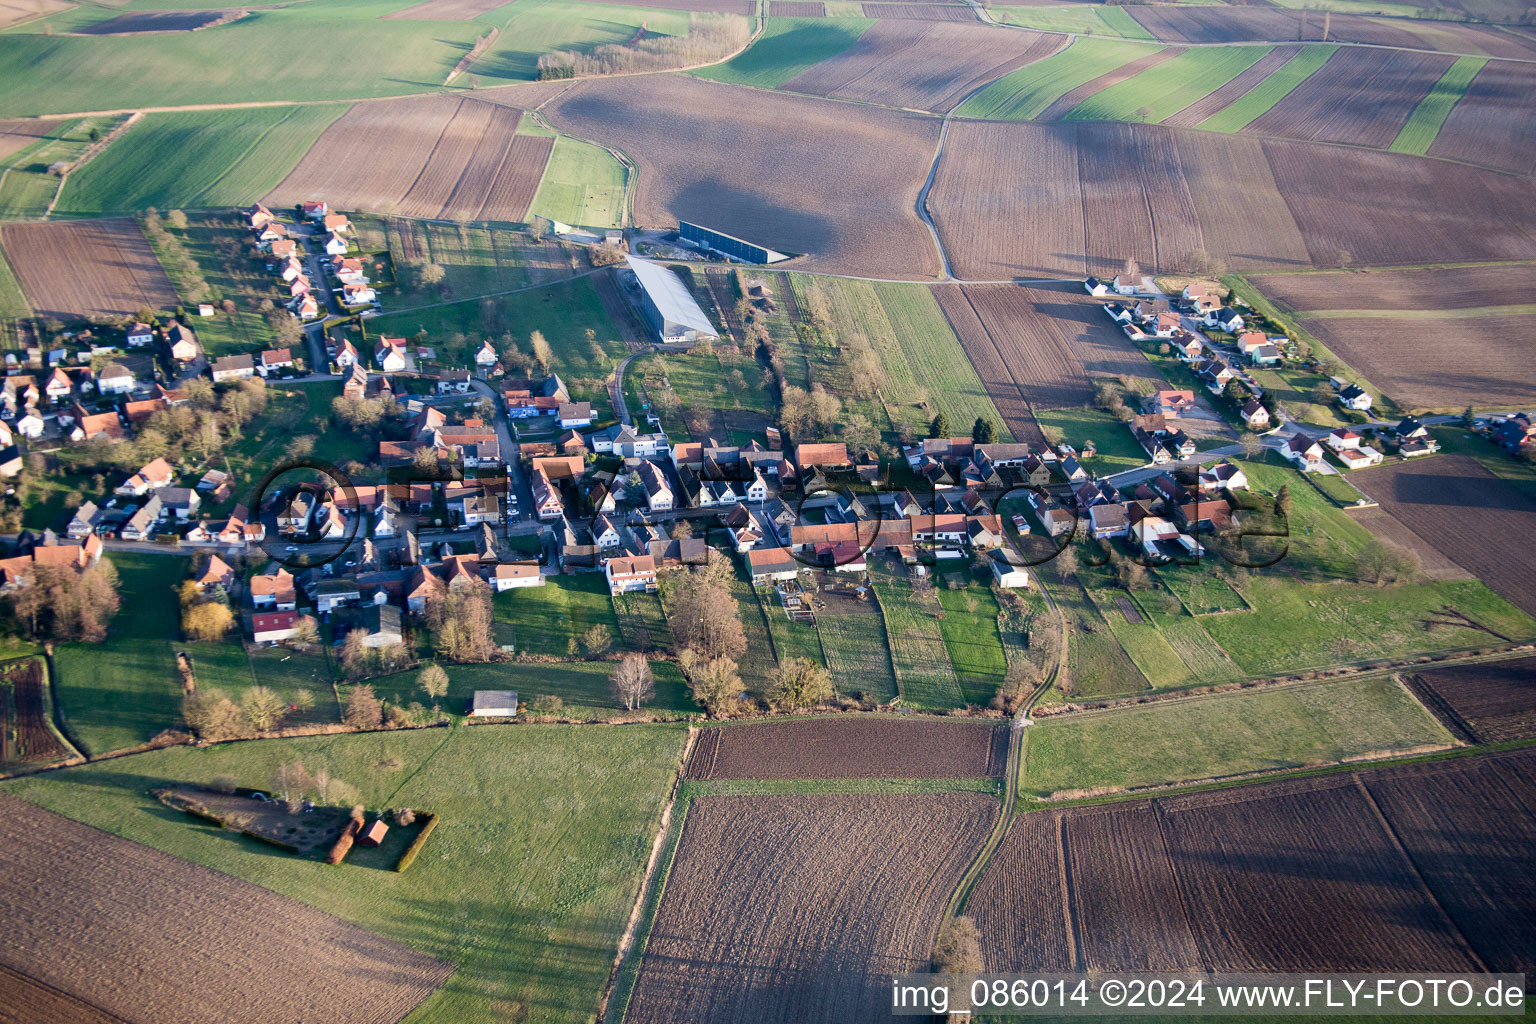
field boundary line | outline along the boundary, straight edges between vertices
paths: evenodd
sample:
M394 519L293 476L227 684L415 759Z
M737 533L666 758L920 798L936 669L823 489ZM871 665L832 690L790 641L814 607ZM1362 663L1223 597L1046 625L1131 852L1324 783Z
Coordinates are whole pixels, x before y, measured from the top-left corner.
M673 816L683 790L684 776L700 728L690 724L686 741L678 763L668 801L661 811L657 832L626 928L620 939L608 980L598 1000L596 1019L600 1024L606 1020L612 997L618 992L622 973L629 962L635 962L632 981L623 991L619 1011L621 1021L638 978L639 965L635 958L643 956L654 914L659 911L660 899L671 864L671 857L666 857L666 867L662 867L663 852L671 836L671 852L674 856L692 796L682 796L682 814L674 827ZM648 905L654 901L655 905L642 933L641 926Z
M1459 926L1438 899L1422 875L1417 864L1401 840L1395 828L1360 775L1356 773L1352 777L1352 782L1369 807L1383 831L1412 874L1422 897L1437 911L1450 932L1459 939L1465 951L1480 970L1486 972L1490 969Z

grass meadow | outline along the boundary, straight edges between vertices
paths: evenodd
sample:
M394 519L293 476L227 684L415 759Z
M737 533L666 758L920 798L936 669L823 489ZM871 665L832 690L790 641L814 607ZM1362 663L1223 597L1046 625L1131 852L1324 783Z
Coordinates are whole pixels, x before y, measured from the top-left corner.
M1037 721L1028 731L1020 782L1020 795L1038 798L1061 792L1119 790L1285 768L1296 768L1453 743L1450 734L1399 684L1391 678L1368 678L1228 693Z
M406 1020L412 1024L440 1021L533 1020L577 1024L591 1020L639 885L686 735L680 726L641 725L616 728L523 725L463 727L229 744L202 749L179 747L9 782L6 791L96 827L282 893L458 966L455 974ZM408 807L438 813L441 822L408 872L383 871L362 860L336 868L319 859L282 856L264 844L165 810L146 791L167 782L205 784L218 774L233 774L243 786L266 787L277 764L297 758L356 787L366 808Z
M565 136L558 136L530 209L530 214L544 217L567 224L596 228L622 227L624 217L627 171L613 155L601 147Z
M1071 33L1082 36L1115 36L1131 39L1152 41L1155 37L1128 13L1116 5L1074 5L1030 7L995 6L988 9L992 17L1005 23L1044 31Z

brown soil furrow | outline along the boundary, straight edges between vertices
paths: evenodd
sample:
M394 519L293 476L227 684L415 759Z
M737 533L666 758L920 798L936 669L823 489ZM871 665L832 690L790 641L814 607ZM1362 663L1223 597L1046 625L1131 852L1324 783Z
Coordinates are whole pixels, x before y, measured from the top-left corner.
M1256 63L1219 88L1165 119L1160 123L1175 127L1194 127L1238 99L1301 52L1301 46L1277 46Z

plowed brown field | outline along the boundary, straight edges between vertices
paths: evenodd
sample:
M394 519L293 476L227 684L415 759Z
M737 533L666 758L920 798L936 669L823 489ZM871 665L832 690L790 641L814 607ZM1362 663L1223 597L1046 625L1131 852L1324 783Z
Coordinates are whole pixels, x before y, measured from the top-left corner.
M899 19L977 23L977 16L972 8L963 4L883 3L862 3L862 9L865 17L881 19Z
M1505 264L1406 270L1396 269L1326 273L1254 275L1249 279L1283 310L1303 315L1310 311L1339 310L1441 310L1520 305L1532 301L1532 281L1536 268L1528 264Z
M1528 542L1532 523L1536 523L1536 502L1465 455L1439 455L1387 465L1360 473L1356 479L1361 487L1417 535L1477 577L1515 606L1536 616L1536 548Z
M521 113L514 107L443 95L360 103L325 130L302 160L265 200L285 207L312 195L326 195L335 206L424 218L523 221L553 146L553 138L515 136Z
M174 307L178 300L171 283L135 222L127 218L71 222L12 224L0 228L0 243L32 308L40 315L67 317L132 313L142 308L165 309Z
M1417 672L1408 678L1409 685L1449 728L1467 741L1492 742L1536 736L1536 658L1520 659L1453 666Z
M1128 6L1127 12L1158 40L1179 43L1196 43L1319 41L1322 37L1323 17L1319 11L1280 10L1258 6L1187 7L1169 5L1147 6ZM1425 40L1406 29L1407 22L1334 14L1330 17L1328 41L1365 43L1420 49L1429 47Z
M996 800L972 794L912 796L822 795L746 797L706 796L693 800L624 1019L631 1024L748 1021L760 1024L834 1020L854 1024L889 1020L890 975L926 969L943 905L998 814Z
M770 0L770 17L825 17L825 4L820 0Z
M1429 150L1430 155L1466 161L1526 175L1536 173L1536 118L1527 116L1536 88L1536 65L1491 60L1478 73L1446 119Z
M1451 56L1359 47L1340 47L1324 65L1243 130L1256 134L1316 141L1342 142L1381 148L1389 147L1411 113L1454 61Z
M1271 783L1214 792L1103 806L1030 813L1018 819L979 879L965 909L980 928L989 971L1126 970L1144 966L1225 971L1530 970L1536 961L1536 892L1526 882L1536 862L1536 753L1522 752Z
M34 143L39 139L50 134L66 122L58 120L15 119L17 120L0 120L0 159L3 159Z
M1469 404L1497 407L1523 406L1536 397L1536 380L1531 375L1531 339L1536 329L1536 316L1477 317L1351 318L1303 319L1305 327L1349 364L1408 409L1457 412Z
M1004 32L978 25L912 22L883 19L863 33L852 47L807 69L780 87L786 90L944 113L979 86L1063 49L1068 37L1030 32Z
M646 226L674 226L679 218L703 224L779 250L807 254L802 269L907 279L936 277L941 269L931 238L915 214L915 204L936 147L939 122L935 118L674 76L582 81L546 105L542 112L559 127L621 149L638 167L637 221Z
M1004 358L960 286L944 285L933 289L935 297L999 413L1016 439L1022 442L1044 445L1046 440L1025 396Z
M975 778L1000 776L1006 759L1007 727L934 721L908 721L862 718L817 719L701 729L688 764L687 779L849 778Z
M5 848L7 869L0 873L0 926L7 939L0 947L0 965L132 1024L190 1021L213 1024L306 1020L394 1024L453 973L453 967L270 891L82 825L0 794L0 847ZM30 1002L46 997L30 986L15 995ZM0 988L0 1004L11 999L10 987Z

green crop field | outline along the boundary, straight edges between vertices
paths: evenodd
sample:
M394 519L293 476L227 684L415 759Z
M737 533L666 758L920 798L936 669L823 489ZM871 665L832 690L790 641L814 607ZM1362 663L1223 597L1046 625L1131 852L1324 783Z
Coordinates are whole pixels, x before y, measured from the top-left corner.
M56 208L61 215L89 215L182 207L200 208L248 205L267 193L290 171L324 129L349 108L341 104L147 114L79 172L69 175Z
M898 402L923 406L924 415L931 419L930 408L942 412L955 429L965 433L978 417L991 420L998 429L998 441L1013 441L1012 436L929 288L916 285L882 283L871 286L890 333L876 337L888 381L884 392ZM847 288L857 282L841 282Z
M22 115L153 106L248 102L254 100L319 100L401 95L435 90L485 26L470 22L381 20L376 17L400 5L386 0L341 0L321 6L304 5L257 11L237 21L202 31L109 36L42 35L39 22L25 26L26 31L0 34L0 95L7 96L6 113ZM642 18L655 12L638 11L633 17Z
M1465 93L1472 80L1487 62L1486 58L1462 56L1458 58L1417 106L1390 146L1391 151L1421 155L1426 154L1433 143L1446 119Z
M0 319L5 319L28 316L32 311L8 261L3 251L0 251Z
M1064 441L1081 450L1086 441L1094 441L1097 455L1079 460L1090 473L1102 475L1148 465L1148 455L1135 440L1128 427L1108 412L1090 408L1069 408L1052 410L1037 410L1036 417L1048 439L1055 443Z
M1389 677L1327 682L1206 696L1097 713L1038 720L1029 731L1027 753L1022 766L1020 793L1038 797L1056 793L1093 793L1336 762L1453 743L1451 736L1404 688Z
M112 622L105 642L60 644L54 654L55 683L67 731L90 756L141 744L162 730L175 727L180 719L181 684L173 645L179 631L179 610L172 590L189 572L189 558L169 555L114 552L108 555L120 575L121 609Z
M1320 68L1338 50L1336 45L1308 45L1298 54L1232 103L1197 126L1205 131L1237 132L1266 112Z
M679 726L641 725L619 729L526 725L431 729L162 750L113 761L110 772L91 766L6 782L6 791L77 820L282 893L456 965L456 973L406 1020L411 1024L441 1021L533 1020L577 1023L591 1020L637 892L686 735ZM357 863L332 868L320 859L280 855L266 845L164 810L147 791L169 780L204 785L218 774L233 774L243 786L267 787L277 764L295 759L355 786L368 809L409 807L438 813L441 822L411 868L402 874Z
M1268 54L1272 48L1267 45L1190 49L1103 90L1085 100L1066 115L1067 120L1161 121L1224 85Z
M496 621L511 623L515 631L517 652L527 655L562 658L578 655L576 646L591 627L603 625L617 638L618 628L603 574L592 572L547 577L544 586L511 589L494 595L494 613Z
M1025 66L996 81L964 103L956 113L960 116L988 119L1027 120L1037 116L1063 94L1119 67L1154 52L1141 43L1099 38L1078 38L1066 49L1048 58Z
M940 606L936 598L921 599L906 580L891 575L889 571L871 566L870 576L883 613L889 639L892 660L901 700L917 707L940 709L964 706L966 698L955 672L940 626Z
M817 619L827 664L837 690L844 695L864 694L877 702L885 703L895 699L898 693L890 651L883 620L873 608L868 615L821 614Z
M1089 36L1104 35L1150 41L1156 38L1126 11L1116 6L1073 5L1066 6L1018 7L992 6L988 11L995 19L1010 24L1039 30Z
M842 19L820 18L803 19L771 18L767 22L765 30L748 49L725 63L693 72L697 76L723 82L770 88L777 88L816 63L833 57L847 49L875 22L871 19L855 18Z
M624 168L613 155L601 147L561 135L557 138L536 195L530 207L530 215L542 216L566 224L597 228L621 227L624 221L627 174Z
M991 700L1006 673L1007 661L998 627L999 606L989 586L967 572L946 576L938 583L937 594L943 613L939 629L966 703L984 706ZM958 589L950 589L946 582L952 578L961 584Z

